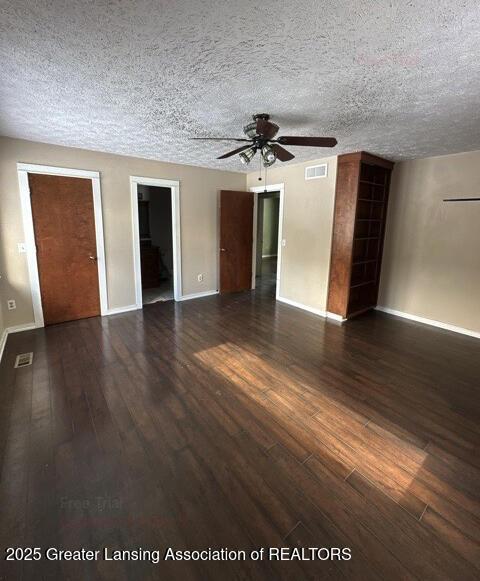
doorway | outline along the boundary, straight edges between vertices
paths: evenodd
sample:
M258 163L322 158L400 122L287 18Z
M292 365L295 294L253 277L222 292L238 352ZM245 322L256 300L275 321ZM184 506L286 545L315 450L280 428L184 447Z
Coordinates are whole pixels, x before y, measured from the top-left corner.
M35 326L40 327L94 316L108 314L100 181L98 172L19 163L17 164L27 260L32 297Z
M253 187L249 190L254 193L255 201L253 232L254 239L253 252L252 288L262 290L266 293L274 295L277 300L281 299L280 293L282 252L287 241L282 238L285 191L284 183Z
M257 202L256 275L255 288L276 294L276 279L278 255L279 222L280 212L280 191L275 192L264 192L258 193Z
M220 229L219 242L219 293L254 290L258 283L274 295L277 300L281 299L280 293L282 249L287 244L282 235L285 189L283 183L268 186L252 187L247 191L220 191L219 218ZM264 200L273 198L273 203L267 202L267 213L274 223L273 229L266 226L266 236L269 246L263 246L264 229L263 218ZM257 262L260 276L257 278ZM261 215L259 219L259 198ZM276 252L274 247L276 242Z
M132 211L134 242L136 303L137 308L141 308L145 305L173 300L179 300L181 291L179 212L179 186L178 182L149 178L137 178L131 177Z

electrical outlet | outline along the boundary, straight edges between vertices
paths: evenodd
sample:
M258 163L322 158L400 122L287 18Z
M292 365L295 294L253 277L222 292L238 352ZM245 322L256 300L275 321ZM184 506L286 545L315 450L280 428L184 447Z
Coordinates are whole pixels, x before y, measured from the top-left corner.
M20 253L26 253L26 244L23 242L17 244L19 254Z
M8 310L12 310L16 309L16 301L13 299L11 299L7 301L7 304Z
M198 282L203 282L203 274L201 273L199 274L198 274L197 278Z

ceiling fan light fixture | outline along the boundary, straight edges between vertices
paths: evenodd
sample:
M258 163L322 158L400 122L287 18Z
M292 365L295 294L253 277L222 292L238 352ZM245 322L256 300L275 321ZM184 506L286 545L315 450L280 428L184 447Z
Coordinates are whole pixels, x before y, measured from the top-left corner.
M247 149L239 154L240 159L241 161L244 165L248 165L254 156L256 152L256 148L254 147L250 147L252 148Z
M268 167L274 164L277 158L276 154L272 148L272 147L268 145L264 145L261 150L263 161L263 166Z
M257 132L256 127L257 126L256 121L254 121L244 126L244 130L243 128L245 134L248 138L252 139L257 136Z
M253 121L242 127L246 137L240 138L209 137L203 138L195 137L191 139L199 139L219 141L231 141L244 143L248 145L243 145L218 157L217 159L226 159L238 154L243 164L248 165L258 149L260 153L260 165L266 168L274 164L276 160L283 162L291 161L295 156L282 146L287 145L314 147L333 147L337 146L337 140L332 137L282 136L274 139L279 129L278 125L271 122L269 114L264 113L252 115Z

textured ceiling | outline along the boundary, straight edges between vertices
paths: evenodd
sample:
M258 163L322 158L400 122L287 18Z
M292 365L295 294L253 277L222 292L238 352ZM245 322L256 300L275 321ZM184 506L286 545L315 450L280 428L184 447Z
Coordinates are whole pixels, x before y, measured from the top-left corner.
M332 150L291 147L297 161L363 149L397 160L480 148L480 6L477 0L297 0L253 2L249 0L135 0L0 0L0 134L27 139L188 164L244 171L237 157L221 162L214 158L236 145L225 143L208 144L189 141L189 136L242 136L241 129L253 112L269 112L281 127L280 134L335 135L340 145Z

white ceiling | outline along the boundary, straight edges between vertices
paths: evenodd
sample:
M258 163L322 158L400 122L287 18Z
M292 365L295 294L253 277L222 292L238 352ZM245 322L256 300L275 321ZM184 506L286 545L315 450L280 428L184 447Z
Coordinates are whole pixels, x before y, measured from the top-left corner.
M219 162L214 157L235 148L235 144L190 142L189 136L242 136L241 129L254 112L269 112L281 127L280 134L333 135L340 143L334 150L290 147L298 162L330 154L364 149L395 160L480 149L480 6L477 0L281 0L167 0L75 0L3 0L0 5L0 134L33 140L189 164L244 171L237 157Z

